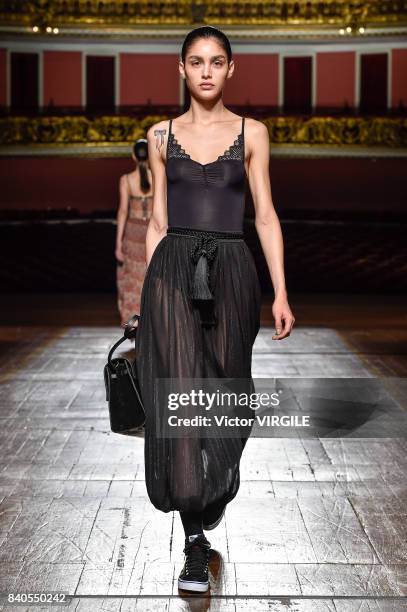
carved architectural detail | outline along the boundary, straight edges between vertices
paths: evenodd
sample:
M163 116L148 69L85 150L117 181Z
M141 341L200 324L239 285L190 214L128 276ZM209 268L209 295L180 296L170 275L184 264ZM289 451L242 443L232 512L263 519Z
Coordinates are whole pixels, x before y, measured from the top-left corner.
M323 0L319 2L312 2L304 0L276 0L269 2L254 0L239 0L232 2L225 0L211 0L205 3L185 0L167 0L163 2L155 0L32 0L25 2L17 0L0 0L0 22L5 25L32 25L36 22L44 23L53 20L55 26L72 26L88 28L92 26L105 26L126 27L138 24L166 25L204 23L254 25L291 25L293 29L307 27L342 26L353 23L364 25L401 25L407 22L407 6L405 2L394 0L375 0L355 2L348 0Z
M133 144L139 137L144 137L148 128L158 121L168 119L167 117L147 116L140 120L123 116L104 116L93 119L83 116L44 116L35 118L26 116L11 116L0 118L0 144L4 146L15 145L50 145L54 146L71 145L100 145L102 150L105 145ZM318 117L274 116L262 120L268 128L271 143L280 144L309 145L329 145L339 147L344 145L375 146L394 148L407 146L407 117L338 117L328 116Z

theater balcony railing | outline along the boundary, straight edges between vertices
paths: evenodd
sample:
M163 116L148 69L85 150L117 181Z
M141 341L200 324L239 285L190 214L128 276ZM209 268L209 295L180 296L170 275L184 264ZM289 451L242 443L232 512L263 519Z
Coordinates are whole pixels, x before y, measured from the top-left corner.
M112 156L127 154L132 144L139 138L145 137L147 131L151 125L181 113L180 106L167 107L137 107L117 109L115 113L85 113L80 109L67 111L67 109L44 109L40 112L7 113L4 108L0 116L0 153L4 155L21 153L34 155L46 152L53 154L70 154ZM271 147L275 154L279 151L294 155L329 154L346 151L357 154L362 150L373 155L380 150L393 155L407 155L407 111L402 107L386 111L363 113L350 109L322 109L309 113L289 113L275 108L228 106L232 110L241 115L255 118L265 123L269 131Z
M108 37L114 33L107 28L127 30L139 25L172 26L199 23L215 23L220 26L231 25L246 26L249 30L257 25L262 26L317 27L338 26L355 23L378 27L401 25L407 25L407 4L402 0L375 0L354 2L350 0L322 0L318 2L311 2L307 0L276 0L272 1L246 0L212 0L206 1L166 0L68 0L0 0L0 24L9 27L29 27L36 23L40 28L46 24L69 28L83 28L88 31L101 28ZM137 31L130 32L137 36ZM249 31L248 35L256 34Z

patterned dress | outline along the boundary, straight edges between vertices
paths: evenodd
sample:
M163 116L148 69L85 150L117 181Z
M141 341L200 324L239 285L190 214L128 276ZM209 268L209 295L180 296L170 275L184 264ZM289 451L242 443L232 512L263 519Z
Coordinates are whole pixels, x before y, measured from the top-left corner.
M148 221L151 215L152 203L152 195L144 196L129 195L129 210L122 241L122 248L124 259L122 264L117 263L117 303L121 318L121 323L126 322L132 316L140 311L140 299L146 268L146 261L145 244ZM129 177L126 175L129 187L129 192L131 192Z

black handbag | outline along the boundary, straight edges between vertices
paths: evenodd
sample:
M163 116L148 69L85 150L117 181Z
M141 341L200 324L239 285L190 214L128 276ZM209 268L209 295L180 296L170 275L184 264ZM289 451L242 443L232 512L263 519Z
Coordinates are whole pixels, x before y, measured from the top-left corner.
M126 435L140 435L140 431L143 427L145 422L145 415L137 373L135 360L133 364L125 357L111 358L117 347L127 339L135 339L138 327L132 327L133 323L141 317L136 314L127 321L123 337L114 344L108 353L108 361L104 368L104 379L110 419L110 427L113 432Z

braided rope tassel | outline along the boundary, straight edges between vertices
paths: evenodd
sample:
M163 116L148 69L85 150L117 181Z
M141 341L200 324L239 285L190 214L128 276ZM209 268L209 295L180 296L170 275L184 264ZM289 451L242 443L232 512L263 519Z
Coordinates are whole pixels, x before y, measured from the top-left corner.
M209 287L209 265L213 260L215 256L217 248L217 243L215 239L207 233L203 233L194 241L194 245L190 252L192 260L196 265L193 282L191 290L191 298L195 300L213 300L214 298Z

